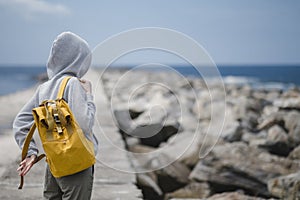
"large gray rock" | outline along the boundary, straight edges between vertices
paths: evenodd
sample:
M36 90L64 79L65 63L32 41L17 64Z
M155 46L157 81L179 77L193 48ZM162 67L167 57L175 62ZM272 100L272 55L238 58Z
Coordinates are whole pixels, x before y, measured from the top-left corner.
M288 157L293 160L300 160L300 145L298 146L297 147L292 150L294 151L291 151Z
M286 98L291 98L300 97L300 88L298 87L293 87L295 88L291 88L283 93L282 96Z
M183 110L182 114L182 118L181 116L179 123L180 122L182 130L186 131L190 131L191 132L196 131L199 125L199 121L191 112L187 111L185 111Z
M300 109L300 97L293 97L293 98L277 99L274 101L274 106L276 106L280 108L287 109Z
M288 136L284 129L281 126L275 125L271 127L268 131L268 135L267 139L270 141L278 142L279 141L284 142L288 142Z
M135 128L131 134L132 135L139 136L140 140L142 144L154 147L158 147L161 143L166 141L173 135L179 132L180 127L179 123L174 122L176 123L172 124L163 124L165 125L159 124L153 124L146 126L140 126ZM142 135L144 136L142 137L140 137Z
M281 127L277 125L273 125L268 131L268 135L266 140L265 143L258 145L258 146L267 150L271 153L274 154L282 156L287 156L290 152L292 149L291 145L289 143L288 136L284 129Z
M131 118L129 110L116 110L115 112L114 110L114 115L115 123L120 130L121 132L126 133L130 133L134 129L134 125L132 123L132 118Z
M298 172L296 173L291 174L284 176L282 176L269 180L268 185L269 192L274 196L280 198L280 199L293 200L300 199L300 172Z
M198 163L190 175L190 179L198 181L206 181L210 183L215 187L214 189L221 192L223 191L235 189L242 189L250 194L268 197L271 196L267 189L267 181L280 175L284 175L298 170L300 166L299 163L288 159L275 156L254 147L250 147L243 143L229 143L221 145L217 145L209 155Z
M158 184L165 193L170 192L171 192L184 186L188 184L189 180L188 178L190 173L190 169L183 164L177 161L173 162L169 165L165 167L155 171L157 175ZM160 154L160 156L152 159L149 163L152 167L156 167L158 165L162 166L166 163L164 162L169 162L171 158L163 154Z
M195 100L194 105L192 109L192 111L196 117L197 119L204 120L210 120L213 114L212 111L212 107L215 109L222 108L225 102L225 97L221 95L224 93L218 88L213 88L212 90L208 91L207 89L198 91L197 95L197 99ZM211 98L214 97L214 99Z
M250 130L255 130L257 126L259 117L260 117L260 114L251 110L249 110L246 115L242 118L240 119L241 121L241 125L246 128Z
M143 154L152 152L156 150L156 148L140 144L136 144L128 146L128 150L131 152L136 153L141 153Z
M290 141L294 146L298 146L300 143L300 112L295 111L291 111L291 112L284 116L284 120L286 129L289 131L288 133L290 140Z
M261 101L253 98L248 95L242 95L240 94L238 97L230 98L232 104L233 103L235 107L234 108L236 115L237 119L242 119L246 116L248 115L249 111L256 112L260 112L262 108Z
M178 161L171 158L163 153L156 154L152 154L148 153L148 154L137 155L133 155L131 159L135 169L139 170L141 169L145 171L153 171L156 175L157 179L157 183L164 193L168 192L172 192L188 184L189 180L188 178L190 173L190 169L186 166ZM142 152L146 152L148 150L143 148Z
M242 136L241 140L246 143L250 146L256 146L256 147L261 144L264 144L266 142L267 138L267 131L264 130L259 132L253 132L244 130L244 132Z
M248 196L238 192L226 192L228 193L216 194L208 198L202 200L264 200L264 198Z
M161 142L164 142L168 140L168 138L177 133L180 132L180 125L178 121L172 119L165 121L159 121L158 119L156 123L149 123L149 121L145 121L145 123L136 124L132 119L128 110L121 110L119 111L115 111L115 117L117 125L124 137L131 137L129 136L135 137L140 139L141 143L149 146L158 147Z
M207 183L201 183L194 182L190 183L186 186L175 191L171 193L167 193L165 196L165 200L176 198L176 199L180 198L181 199L194 199L207 198L211 193L209 186Z
M261 114L261 118L263 118L275 113L279 111L279 108L275 106L271 105L266 105L266 107L265 105Z
M288 113L281 111L277 112L275 112L271 114L260 119L259 118L258 127L257 125L258 130L268 129L269 128L277 124L280 125L284 125L284 116Z
M233 142L240 141L242 137L243 133L243 129L241 125L237 122L232 125L233 126L226 129L228 130L224 130L222 134L223 137L225 141L229 142Z
M167 155L171 158L187 165L188 166L193 167L198 162L199 158L199 153L201 146L206 144L202 144L204 136L204 135L199 132L188 132L184 131L183 133L177 134L173 136L165 143L159 147L161 148L163 153Z
M143 194L144 198L149 199L157 199L162 197L163 195L163 193L160 188L157 184L156 181L151 178L148 174L144 173L138 173L136 174L137 178L137 186L138 184L139 188L142 188L143 192Z
M300 112L296 111L289 111L291 112L283 111L277 111L279 112L274 112L267 116L263 116L260 120L260 122L258 126L258 130L268 130L268 137L265 142L262 142L260 147L266 148L269 152L279 155L283 156L287 156L293 148L300 144Z

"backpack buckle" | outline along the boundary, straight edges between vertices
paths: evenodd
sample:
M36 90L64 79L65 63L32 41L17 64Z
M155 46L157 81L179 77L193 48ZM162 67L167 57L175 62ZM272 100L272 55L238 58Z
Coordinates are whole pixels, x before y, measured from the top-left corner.
M56 128L59 135L62 135L63 133L62 127L61 126L61 122L59 118L58 111L55 103L51 105L53 113L53 117L56 124Z

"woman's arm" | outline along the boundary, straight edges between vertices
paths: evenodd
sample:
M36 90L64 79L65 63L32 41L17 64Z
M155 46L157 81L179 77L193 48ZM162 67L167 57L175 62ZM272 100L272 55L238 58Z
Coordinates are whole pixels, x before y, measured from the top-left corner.
M38 105L38 89L35 94L33 96L25 105L17 115L13 123L13 130L15 139L20 149L22 149L24 142L29 131L34 122L34 119L32 113L32 109ZM36 158L37 158L38 150L34 141L33 139L30 143L29 148L27 155L27 157L22 161L21 162L17 170L18 171L20 176L25 176L29 170L30 170L33 165Z

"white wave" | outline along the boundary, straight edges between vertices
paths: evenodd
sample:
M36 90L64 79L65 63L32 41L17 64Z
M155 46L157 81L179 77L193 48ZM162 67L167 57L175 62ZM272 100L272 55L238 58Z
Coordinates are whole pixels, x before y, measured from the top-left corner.
M224 79L223 80L225 84L227 84L242 85L247 84L252 84L259 81L258 79L254 78L247 77L241 76L226 76L222 78Z
M259 82L252 84L252 88L256 89L271 90L283 90L283 91L288 89L291 88L296 87L294 86L296 85L292 84L277 82Z
M222 80L225 85L236 85L240 86L247 85L251 86L253 89L264 90L286 90L295 86L294 84L290 84L279 82L272 82L262 81L257 78L252 77L236 76L224 76L226 77L222 77ZM205 80L210 82L211 83L220 84L220 79L215 78L211 78Z

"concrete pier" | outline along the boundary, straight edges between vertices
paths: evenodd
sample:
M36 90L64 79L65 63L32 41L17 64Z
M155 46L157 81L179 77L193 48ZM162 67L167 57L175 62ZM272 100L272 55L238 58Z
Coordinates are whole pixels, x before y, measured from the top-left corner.
M101 81L98 81L100 72L91 70L85 78L92 81L95 92L95 101L97 108L96 119L94 131L99 141L99 151L97 157L97 161L95 168L94 184L92 198L94 200L137 200L142 199L142 194L135 184L136 178L125 149L124 143L112 118L108 100L103 89ZM34 89L25 91L0 98L0 109L3 111L0 117L0 120L6 123L4 129L1 129L0 140L0 199L26 199L31 200L42 199L43 191L43 186L45 166L45 161L43 160L36 164L25 178L24 188L20 190L17 189L19 182L19 177L16 171L20 158L20 151L14 141L12 130L8 128L11 124L13 119L24 104L34 92ZM12 105L12 111L6 108Z

